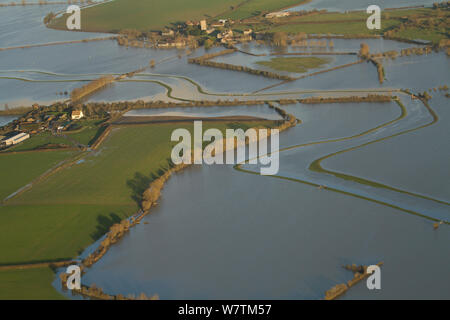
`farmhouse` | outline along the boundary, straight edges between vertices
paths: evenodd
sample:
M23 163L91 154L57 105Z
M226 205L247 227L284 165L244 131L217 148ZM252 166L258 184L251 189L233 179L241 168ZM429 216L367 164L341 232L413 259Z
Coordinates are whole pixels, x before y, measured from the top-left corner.
M201 20L200 23L200 28L202 31L206 31L207 29L207 24L206 20Z
M246 36L248 36L252 34L253 32L253 30L251 29L247 29L243 31L243 34Z
M166 30L165 30L160 34L163 36L169 37L174 36L174 31L170 29Z
M18 134L13 136L9 138L2 141L2 144L8 146L17 144L31 137L30 136L30 135L26 133L20 133Z
M78 110L74 111L73 111L71 116L72 120L76 120L80 119L84 117L84 115L82 111L76 111Z

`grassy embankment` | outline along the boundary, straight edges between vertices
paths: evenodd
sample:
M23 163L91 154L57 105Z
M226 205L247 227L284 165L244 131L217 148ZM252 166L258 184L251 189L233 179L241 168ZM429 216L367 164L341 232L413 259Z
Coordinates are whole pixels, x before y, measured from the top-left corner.
M170 142L170 135L174 129L184 126L192 131L192 124L157 124L159 125L115 128L109 137L100 148L98 153L93 153L85 157L84 161L56 173L47 179L38 183L30 190L10 200L0 208L0 250L2 254L1 264L16 264L70 259L76 256L86 247L105 233L111 225L136 212L139 208L143 191L148 187L149 183L167 169L171 150L175 142ZM216 127L220 129L240 127L244 129L255 126L272 124L276 122L258 121L249 123L205 123L203 127ZM49 289L43 286L40 298L51 298L48 294ZM17 286L22 288L25 277L17 277ZM7 185L13 182L14 173L10 173ZM26 153L34 156L46 153Z
M275 70L282 71L300 73L306 72L310 69L318 68L330 62L330 59L314 57L277 57L272 59L269 61L261 61L257 62L257 64L268 67Z

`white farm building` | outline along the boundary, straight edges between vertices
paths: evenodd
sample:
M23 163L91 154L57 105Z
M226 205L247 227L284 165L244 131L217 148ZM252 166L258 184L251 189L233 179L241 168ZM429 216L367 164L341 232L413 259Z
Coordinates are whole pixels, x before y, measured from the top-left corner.
M73 111L71 115L72 120L76 120L80 119L84 117L83 111L80 111L76 110L78 111Z
M21 133L16 135L2 141L6 146L14 145L19 143L30 138L30 135L26 133Z

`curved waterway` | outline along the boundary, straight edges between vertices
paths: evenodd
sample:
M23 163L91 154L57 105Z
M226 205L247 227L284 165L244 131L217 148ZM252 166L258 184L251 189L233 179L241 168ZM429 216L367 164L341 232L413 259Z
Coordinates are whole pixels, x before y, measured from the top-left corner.
M313 142L285 148L280 150L280 161L284 164L277 177L328 188L333 191L337 191L393 207L408 213L415 214L434 220L450 222L450 204L447 199L441 199L407 191L377 182L338 172L328 170L321 166L321 162L334 156L355 150L361 147L386 140L396 136L409 133L435 124L438 120L437 116L431 108L427 108L420 100L410 101L403 99L405 106L400 102L401 114L395 119L368 130L349 137ZM245 165L238 168L242 171L251 172Z

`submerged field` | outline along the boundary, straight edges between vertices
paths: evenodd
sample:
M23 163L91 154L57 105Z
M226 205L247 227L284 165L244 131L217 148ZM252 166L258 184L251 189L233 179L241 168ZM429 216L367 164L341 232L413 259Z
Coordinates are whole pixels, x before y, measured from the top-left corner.
M257 62L257 64L268 67L275 70L282 71L300 73L306 72L310 69L318 68L323 66L324 64L329 63L330 59L327 59L315 57L296 57L292 58L280 57L276 57L278 58L273 58L269 61L261 61Z

